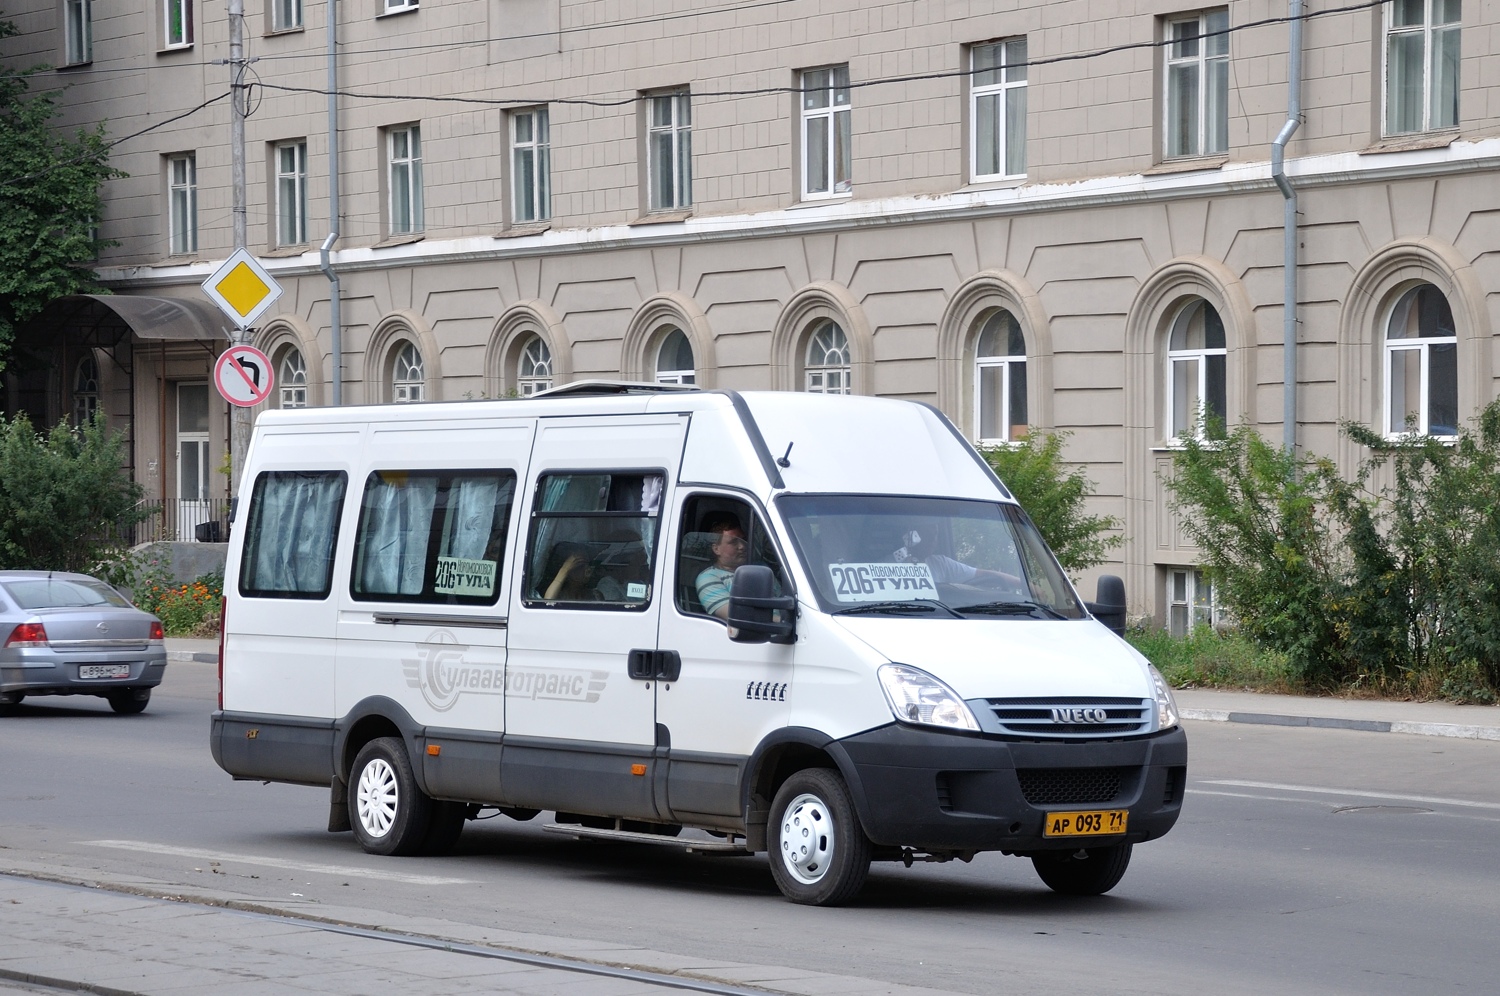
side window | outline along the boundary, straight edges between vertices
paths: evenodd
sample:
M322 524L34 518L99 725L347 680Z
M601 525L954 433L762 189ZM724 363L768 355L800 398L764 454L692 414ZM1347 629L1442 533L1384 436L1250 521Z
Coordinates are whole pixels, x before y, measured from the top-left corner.
M574 607L643 609L650 605L664 480L661 473L635 472L586 472L545 474L539 479L530 528L524 594L526 604L535 607Z
M763 523L746 502L720 495L694 495L685 503L679 536L677 558L676 605L684 614L726 617L730 584L735 568L747 564L770 566L776 574L779 589L787 590L779 555Z
M256 478L246 522L246 538L239 580L239 593L246 597L308 599L325 599L331 590L331 569L347 478L343 472L263 472Z
M354 599L466 605L494 605L498 600L507 526L516 483L515 474L505 471L376 471L367 479L356 536L351 594Z

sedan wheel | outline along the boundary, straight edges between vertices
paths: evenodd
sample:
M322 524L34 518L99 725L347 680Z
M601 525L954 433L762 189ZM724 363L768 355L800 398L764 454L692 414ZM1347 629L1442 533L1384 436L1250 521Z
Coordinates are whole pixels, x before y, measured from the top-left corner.
M348 804L354 834L366 852L385 855L406 855L419 853L430 826L433 801L418 789L404 745L398 737L375 739L364 746L357 755L351 773Z
M132 715L141 713L147 708L151 695L151 688L123 688L110 691L107 696L110 707L115 713L123 715Z

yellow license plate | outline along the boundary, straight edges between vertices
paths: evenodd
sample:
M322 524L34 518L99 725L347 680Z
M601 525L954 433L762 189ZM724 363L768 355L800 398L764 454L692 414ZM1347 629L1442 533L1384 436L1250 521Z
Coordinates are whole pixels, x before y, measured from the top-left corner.
M1090 811L1056 812L1047 814L1043 837L1067 837L1124 834L1127 829L1128 810L1096 810Z

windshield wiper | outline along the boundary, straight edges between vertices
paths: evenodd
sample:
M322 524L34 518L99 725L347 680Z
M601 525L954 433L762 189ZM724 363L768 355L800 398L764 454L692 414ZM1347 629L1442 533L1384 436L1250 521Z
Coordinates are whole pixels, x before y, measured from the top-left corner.
M1049 618L1062 620L1069 618L1051 607L1034 601L1019 600L1021 601L1000 601L962 606L961 611L967 613L1006 615L1030 615L1034 613L1040 613Z
M963 618L962 614L943 602L935 599L870 602L836 610L831 615L851 615L881 612L904 613L930 613L940 609L944 611L954 618Z

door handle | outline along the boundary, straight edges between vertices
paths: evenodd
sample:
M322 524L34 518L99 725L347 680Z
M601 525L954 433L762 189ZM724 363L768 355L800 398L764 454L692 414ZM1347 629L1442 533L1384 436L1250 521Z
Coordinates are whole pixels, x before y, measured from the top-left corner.
M657 680L669 682L676 681L681 673L681 660L679 652L668 650L656 650L634 649L629 652L627 662L627 673L629 678L636 680Z

